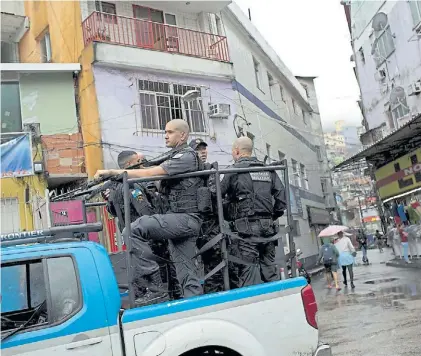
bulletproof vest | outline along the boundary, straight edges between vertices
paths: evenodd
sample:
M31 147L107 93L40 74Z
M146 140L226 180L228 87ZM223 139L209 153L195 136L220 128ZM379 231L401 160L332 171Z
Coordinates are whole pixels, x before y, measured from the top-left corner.
M174 213L198 213L202 212L201 203L201 194L204 187L205 189L205 179L202 177L193 177L189 178L177 179L162 180L161 185L161 191L166 201L166 211ZM196 159L195 167L192 167L191 172L203 170L203 164L195 151L188 146L182 146L179 150L175 150L170 157L170 159L179 154L183 154L185 152L193 152Z
M260 218L264 217L271 218L273 213L272 182L272 173L268 171L261 172L239 173L234 176L229 194L228 215L228 219L232 221L243 218L249 217L255 217ZM242 158L233 165L234 168L261 167L266 165L253 157L249 158Z
M148 199L145 189L142 185L136 183L130 187L130 214L131 222L133 222L141 216L146 215L150 215L154 214L154 209ZM120 231L124 230L125 224L124 196L123 183L116 183L116 186L111 189L109 201L113 206L118 218Z

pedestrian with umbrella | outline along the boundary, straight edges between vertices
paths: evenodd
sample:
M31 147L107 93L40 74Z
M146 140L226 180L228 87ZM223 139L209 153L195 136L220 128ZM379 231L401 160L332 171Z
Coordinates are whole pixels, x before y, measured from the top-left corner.
M325 229L320 232L319 237L329 237L336 236L335 246L339 253L338 264L342 267L343 281L346 288L347 286L347 276L346 271L348 270L349 275L351 284L351 288L355 288L354 281L353 266L356 253L355 249L349 237L344 235L344 231L348 229L348 226L336 225L331 225Z

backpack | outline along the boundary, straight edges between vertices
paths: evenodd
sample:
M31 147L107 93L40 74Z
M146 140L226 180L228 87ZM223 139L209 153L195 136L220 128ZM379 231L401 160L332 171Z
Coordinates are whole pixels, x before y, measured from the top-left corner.
M332 264L335 255L333 247L333 245L329 244L327 245L325 245L322 247L323 251L323 260L325 264Z

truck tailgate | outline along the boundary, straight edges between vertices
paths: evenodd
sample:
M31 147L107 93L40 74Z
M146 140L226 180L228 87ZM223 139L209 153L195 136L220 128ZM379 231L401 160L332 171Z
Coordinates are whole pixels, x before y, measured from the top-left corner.
M189 350L209 345L218 345L234 350L242 356L284 356L304 354L309 356L316 349L318 340L318 330L308 324L301 293L308 283L302 277L288 280L263 284L234 290L150 306L137 308L125 311L122 316L122 326L126 343L126 354L141 356L178 356Z

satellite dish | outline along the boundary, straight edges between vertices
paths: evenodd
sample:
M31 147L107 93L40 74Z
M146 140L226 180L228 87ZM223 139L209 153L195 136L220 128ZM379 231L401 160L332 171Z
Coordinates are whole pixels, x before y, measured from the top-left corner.
M393 88L390 97L390 101L392 104L396 104L401 102L405 100L406 98L405 92L403 88L398 86Z
M386 13L380 12L373 17L372 23L372 27L374 31L381 31L387 26L388 20Z

